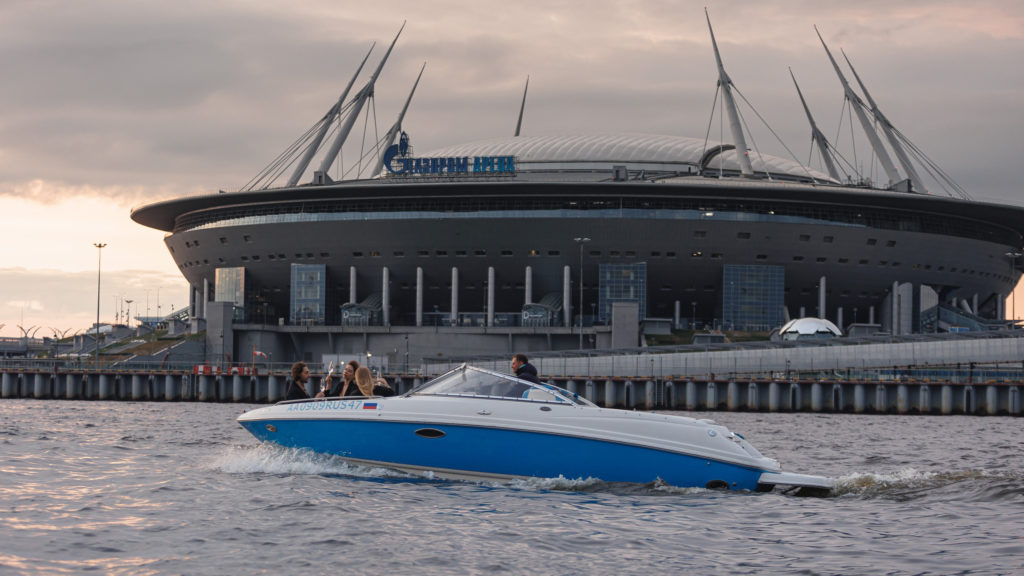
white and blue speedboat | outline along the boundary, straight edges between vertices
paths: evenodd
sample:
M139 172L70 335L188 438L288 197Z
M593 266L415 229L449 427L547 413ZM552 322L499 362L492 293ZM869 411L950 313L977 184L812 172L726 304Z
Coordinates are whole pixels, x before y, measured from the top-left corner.
M827 478L782 472L778 462L762 455L742 437L711 421L665 414L601 408L579 396L553 386L522 381L512 376L464 365L398 397L324 398L283 402L243 413L237 421L261 441L338 456L350 462L417 472L429 471L442 478L505 479L529 477L579 479L594 478L609 482L647 483L659 480L674 486L765 491L777 486L818 494L829 492L834 483Z

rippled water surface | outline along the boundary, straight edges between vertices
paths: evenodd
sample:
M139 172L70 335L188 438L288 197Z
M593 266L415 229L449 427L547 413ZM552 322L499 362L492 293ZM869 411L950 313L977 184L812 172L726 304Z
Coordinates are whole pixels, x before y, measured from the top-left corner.
M336 459L260 445L233 420L246 405L0 400L0 574L343 574L379 573L708 574L1024 574L1024 421L1018 418L719 413L702 413L740 433L789 471L837 477L839 493L831 498L798 498L776 493L730 493L652 485L609 484L591 479L518 481L507 483L451 482L346 464Z

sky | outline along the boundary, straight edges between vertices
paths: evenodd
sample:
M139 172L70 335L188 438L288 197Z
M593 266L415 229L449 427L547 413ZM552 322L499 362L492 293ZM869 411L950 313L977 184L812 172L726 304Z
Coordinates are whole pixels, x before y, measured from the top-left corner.
M392 124L423 62L427 68L403 124L418 152L513 133L526 76L530 83L523 135L608 132L637 132L698 137L722 138L719 120L712 113L717 75L704 14L707 5L728 74L752 108L744 112L759 151L809 162L809 128L786 67L791 67L820 128L841 147L852 140L840 85L814 31L815 24L835 54L843 48L887 117L978 201L1024 205L1024 192L1013 173L1024 151L1024 5L1017 1L876 1L786 0L773 2L636 0L431 2L427 10L421 2L271 1L7 0L0 5L0 329L0 336L21 336L21 327L41 337L87 329L97 318L97 241L103 244L99 319L109 323L131 298L133 312L164 313L187 304L187 287L162 242L164 233L137 225L128 218L132 207L166 198L239 189L325 113L337 98L373 41L378 43L366 66L372 68L404 21L406 26L377 84L369 131L383 133ZM871 172L870 154L860 151L859 163ZM346 159L356 158L359 149L346 146Z

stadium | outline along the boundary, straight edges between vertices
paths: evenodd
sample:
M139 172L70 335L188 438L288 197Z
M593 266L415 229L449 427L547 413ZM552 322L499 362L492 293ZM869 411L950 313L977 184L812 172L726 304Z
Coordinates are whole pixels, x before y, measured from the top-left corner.
M642 333L682 327L769 331L798 316L825 317L844 329L897 333L1000 329L1008 327L1004 302L1020 278L1024 208L921 193L911 178L881 188L815 171L787 159L747 152L741 137L735 145L670 135L600 134L495 138L414 155L400 118L382 143L376 171L368 178L334 181L327 176L332 150L310 182L299 184L295 175L284 185L171 199L136 208L130 217L138 223L167 232L166 246L191 288L190 312L197 330L205 326L211 357L245 359L257 349L282 362L374 354L380 364L405 365L431 356L638 346ZM337 126L339 142L384 61L365 88L349 101L347 91L284 165L302 175L330 126Z

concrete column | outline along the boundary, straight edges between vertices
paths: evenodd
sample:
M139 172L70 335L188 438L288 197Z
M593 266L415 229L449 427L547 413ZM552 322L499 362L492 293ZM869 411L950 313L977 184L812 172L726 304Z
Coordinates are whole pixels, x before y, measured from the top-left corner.
M821 276L819 280L818 309L818 317L822 318L826 318L826 278L825 276Z
M805 318L806 316L806 311L804 306L801 306L799 309L799 318Z
M134 401L138 401L148 399L147 396L144 392L144 384L146 380L144 375L136 374L131 375L131 399Z
M901 333L900 322L900 310L899 287L898 281L894 281L891 290L891 322L890 333L893 335L898 335Z
M47 398L50 396L49 383L49 374L36 373L34 379L34 398L38 399Z
M494 326L495 285L495 270L493 266L488 268L487 291L487 316L486 325L490 327Z
M874 325L875 321L875 311L874 306L870 306L869 309L869 323Z
M681 312L681 302L677 299L674 304L674 309L673 328L678 330L680 328Z
M972 313L976 315L980 315L978 300L979 298L976 292L972 297L971 307Z
M921 306L921 285L918 283L911 283L911 315L911 326L905 331L912 334L921 332L921 320L920 316Z
M416 326L419 327L423 325L423 271L422 267L417 267L416 272Z
M573 312L572 308L571 291L571 270L570 266L566 265L563 270L563 302L564 326L568 328L572 326L572 316Z
M107 400L116 399L113 393L112 376L107 374L101 374L98 378L98 400Z
M209 295L210 287L208 278L203 278L203 290L201 308L201 318L206 320L207 314L207 304L210 300Z
M164 399L168 401L175 401L179 399L178 395L179 387L177 384L178 380L177 376L169 373L165 375L164 382Z
M451 304L450 321L453 326L458 324L458 308L459 304L458 297L459 272L457 267L452 267L451 286Z
M382 271L382 321L384 326L390 326L390 286L389 269L385 266Z
M350 266L349 275L349 281L350 285L349 294L349 303L357 303L357 270L355 266Z
M197 299L197 287L190 285L189 296L189 317L190 319L199 317L197 315L196 303Z
M531 304L533 300L533 281L532 266L526 266L525 271L525 293L524 304Z
M836 317L837 321L836 323L840 330L843 330L843 307L838 307L837 311L837 315Z
M81 376L71 375L73 374L67 374L65 378L65 397L68 399L76 399L80 396Z
M15 374L4 372L0 378L2 381L2 386L0 386L0 397L7 398L13 398L17 396L17 392L16 388L17 384L17 374Z

